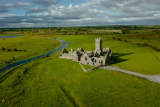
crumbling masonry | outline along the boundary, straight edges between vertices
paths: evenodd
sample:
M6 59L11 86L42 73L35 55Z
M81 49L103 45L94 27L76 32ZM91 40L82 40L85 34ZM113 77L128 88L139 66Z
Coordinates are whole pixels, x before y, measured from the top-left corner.
M106 48L102 48L102 39L100 38L96 38L95 41L95 49L94 53L93 51L84 51L84 50L81 46L80 50L79 47L75 52L72 48L71 50L68 54L68 51L65 49L64 48L61 54L60 52L60 58L64 58L73 59L71 60L76 61L86 65L90 65L95 66L93 65L102 66L106 66L112 64L110 63L114 63L114 55L113 53L108 46Z

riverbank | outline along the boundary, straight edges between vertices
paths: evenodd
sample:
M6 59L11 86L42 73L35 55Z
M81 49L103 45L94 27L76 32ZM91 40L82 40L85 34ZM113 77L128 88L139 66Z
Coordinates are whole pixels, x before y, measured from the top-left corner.
M29 33L25 33L26 36L10 38L0 39L0 49L4 48L4 50L1 50L0 53L0 68L1 68L8 65L9 63L14 62L15 62L23 60L27 60L37 56L39 56L49 52L53 50L62 43L54 39L58 37L59 37L60 34L46 33L35 33L34 35ZM52 39L45 39L47 38L54 38ZM22 35L20 32L19 35Z
M28 62L36 60L37 58L40 59L38 58L43 58L53 54L54 53L59 51L67 47L67 42L61 40L57 38L55 39L59 41L63 44L60 46L59 46L53 50L49 52L39 56L31 58L32 59L24 60L16 62L13 63L12 61L11 64L8 65L4 67L2 67L1 71L0 69L0 74L4 72L5 72L5 71L20 65L23 64L28 63ZM58 48L59 47L61 48Z

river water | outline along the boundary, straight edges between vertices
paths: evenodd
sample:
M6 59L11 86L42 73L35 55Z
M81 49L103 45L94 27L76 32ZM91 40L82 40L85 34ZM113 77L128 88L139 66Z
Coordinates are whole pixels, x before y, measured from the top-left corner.
M47 55L50 55L63 49L66 48L68 43L57 38L55 39L59 41L62 43L62 44L60 48L58 47L54 50L42 55L38 56L39 57L34 57L30 59L26 60L22 60L22 61L15 62L15 64L12 63L4 67L2 67L3 69L4 70L0 70L0 75L3 71L4 72L7 70L22 64L24 64L31 61L36 60L38 58L42 58Z
M0 36L0 39L6 38L10 38L22 36L26 36L24 35L12 35L8 36Z

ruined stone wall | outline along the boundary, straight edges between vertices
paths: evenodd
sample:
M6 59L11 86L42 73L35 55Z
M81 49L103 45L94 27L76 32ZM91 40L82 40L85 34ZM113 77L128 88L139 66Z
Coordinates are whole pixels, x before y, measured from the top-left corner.
M60 58L65 58L69 59L69 57L68 53L62 53L64 54L60 54Z
M94 57L94 65L102 65L102 66L106 65L106 63L105 58L100 58Z
M94 64L90 57L85 53L81 58L80 61L82 64L88 65L92 65L93 67Z

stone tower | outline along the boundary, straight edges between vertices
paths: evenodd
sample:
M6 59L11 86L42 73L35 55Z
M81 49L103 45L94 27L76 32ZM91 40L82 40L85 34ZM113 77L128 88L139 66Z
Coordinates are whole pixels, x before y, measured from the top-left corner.
M94 52L99 54L97 55L101 55L102 53L102 39L100 38L95 38L95 51Z

